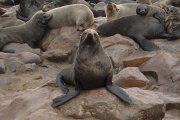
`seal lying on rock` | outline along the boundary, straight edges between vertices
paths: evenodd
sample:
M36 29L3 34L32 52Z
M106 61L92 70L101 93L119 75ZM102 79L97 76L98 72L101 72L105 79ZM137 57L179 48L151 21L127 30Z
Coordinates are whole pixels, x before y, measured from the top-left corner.
M0 29L0 50L7 44L11 42L24 43L28 43L29 46L33 47L39 43L44 36L46 32L47 28L47 25L49 21L52 17L52 15L50 14L44 13L46 12L39 11L27 22L21 25L9 27Z
M158 7L151 5L143 4L139 4L137 7L136 11L137 15L139 15L149 17L153 17L160 21L160 22L164 22L167 14L166 15L166 11Z
M48 14L52 14L53 16L51 20L48 24L49 28L54 29L59 28L65 26L76 26L77 28L77 30L82 30L86 29L93 24L94 20L93 14L91 10L86 6L82 4L71 4L73 5L68 5L61 7L55 8L47 12Z
M86 29L82 34L80 42L79 47L75 61L74 69L70 70L73 72L68 72L69 75L67 80L63 78L67 78L67 76L63 76L62 72L58 75L57 79L57 83L61 88L64 93L68 93L66 95L55 98L53 101L52 107L56 107L70 100L76 96L83 90L89 90L101 87L106 86L107 90L108 90L124 101L130 104L132 103L132 102L128 95L120 88L112 83L113 71L112 64L110 59L105 52L102 46L101 45L98 33L94 30L90 29ZM63 84L66 83L73 84L75 83L75 90L68 92L68 88ZM74 79L75 81L74 83L73 81Z
M108 20L109 21L120 18L126 16L136 15L136 9L139 4L135 3L126 3L117 5L114 3L110 2L106 5L105 9L105 13Z
M171 35L170 35L166 33L166 29L165 26L156 19L152 17L146 17L135 15L133 16L129 16L117 19L103 24L99 25L96 29L100 35L109 36L116 35L114 34L119 34L127 36L131 38L137 43L139 44L141 48L148 51L159 50L160 48L151 41L148 39L165 38L171 38L175 36Z
M42 10L43 6L43 0L21 0L20 3L20 7L18 11L16 11L16 16L19 20L20 19L24 21L28 21L33 15L34 13L35 15L35 12L39 11L37 10Z

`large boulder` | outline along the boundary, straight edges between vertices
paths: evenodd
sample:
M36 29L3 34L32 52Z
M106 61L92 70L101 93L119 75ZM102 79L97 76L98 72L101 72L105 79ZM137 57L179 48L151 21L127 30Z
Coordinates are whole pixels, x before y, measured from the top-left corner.
M58 87L55 87L51 84L47 84L40 88L29 91L14 94L10 95L4 95L0 96L2 100L0 103L1 107L0 114L0 119L5 120L17 119L20 120L29 119L27 120L34 119L38 119L42 120L51 119L55 120L62 119L86 119L90 118L107 120L111 119L116 120L156 120L160 120L164 117L165 113L164 109L166 104L175 102L179 101L180 103L180 98L170 97L161 93L156 92L152 92L147 90L137 89L139 88L124 89L133 101L135 105L127 105L114 95L106 90L105 88L101 88L93 90L86 91L82 91L77 97L73 99L61 106L56 109L51 107L52 101L56 96L62 95ZM6 100L6 102L3 101Z
M125 68L118 73L118 74L114 76L113 81L115 84L121 87L148 87L152 85L150 84L152 84L150 80L147 79L140 71L138 67L129 67Z

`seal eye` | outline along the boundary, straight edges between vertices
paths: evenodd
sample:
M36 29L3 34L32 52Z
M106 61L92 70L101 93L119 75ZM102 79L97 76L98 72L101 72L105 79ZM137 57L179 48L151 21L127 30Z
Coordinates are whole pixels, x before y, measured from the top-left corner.
M89 20L87 19L89 18L85 18L85 21Z

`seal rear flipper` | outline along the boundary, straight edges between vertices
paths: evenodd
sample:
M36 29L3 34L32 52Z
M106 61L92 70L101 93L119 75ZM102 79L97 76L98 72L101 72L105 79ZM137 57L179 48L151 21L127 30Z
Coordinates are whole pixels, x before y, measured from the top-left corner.
M146 51L153 51L160 50L160 49L156 44L142 36L137 36L135 37L134 38L135 42L138 43L141 48Z
M59 73L56 78L56 82L59 87L64 94L66 94L70 91L69 90L65 85L64 78L61 74L62 73Z

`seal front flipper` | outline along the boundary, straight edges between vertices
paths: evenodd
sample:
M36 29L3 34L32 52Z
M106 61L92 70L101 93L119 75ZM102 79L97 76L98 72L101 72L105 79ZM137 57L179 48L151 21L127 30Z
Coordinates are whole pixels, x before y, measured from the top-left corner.
M56 78L56 82L59 87L64 94L66 94L70 91L69 90L65 85L64 78L61 74L62 73L59 73Z
M132 38L134 39L136 43L138 43L141 48L146 51L153 51L160 50L160 49L156 44L142 36L137 36Z
M130 99L126 92L124 92L121 88L116 85L115 86L112 82L112 75L110 75L109 77L108 75L106 86L107 90L108 90L115 95L121 99L125 102L129 104L133 104L132 100Z
M23 21L27 22L29 19L22 16L19 11L16 11L16 18L17 18Z
M75 97L80 93L81 89L79 86L78 82L77 85L75 89L75 90L69 92L65 95L58 97L53 100L53 104L50 106L54 107L52 108L57 107L67 102Z

